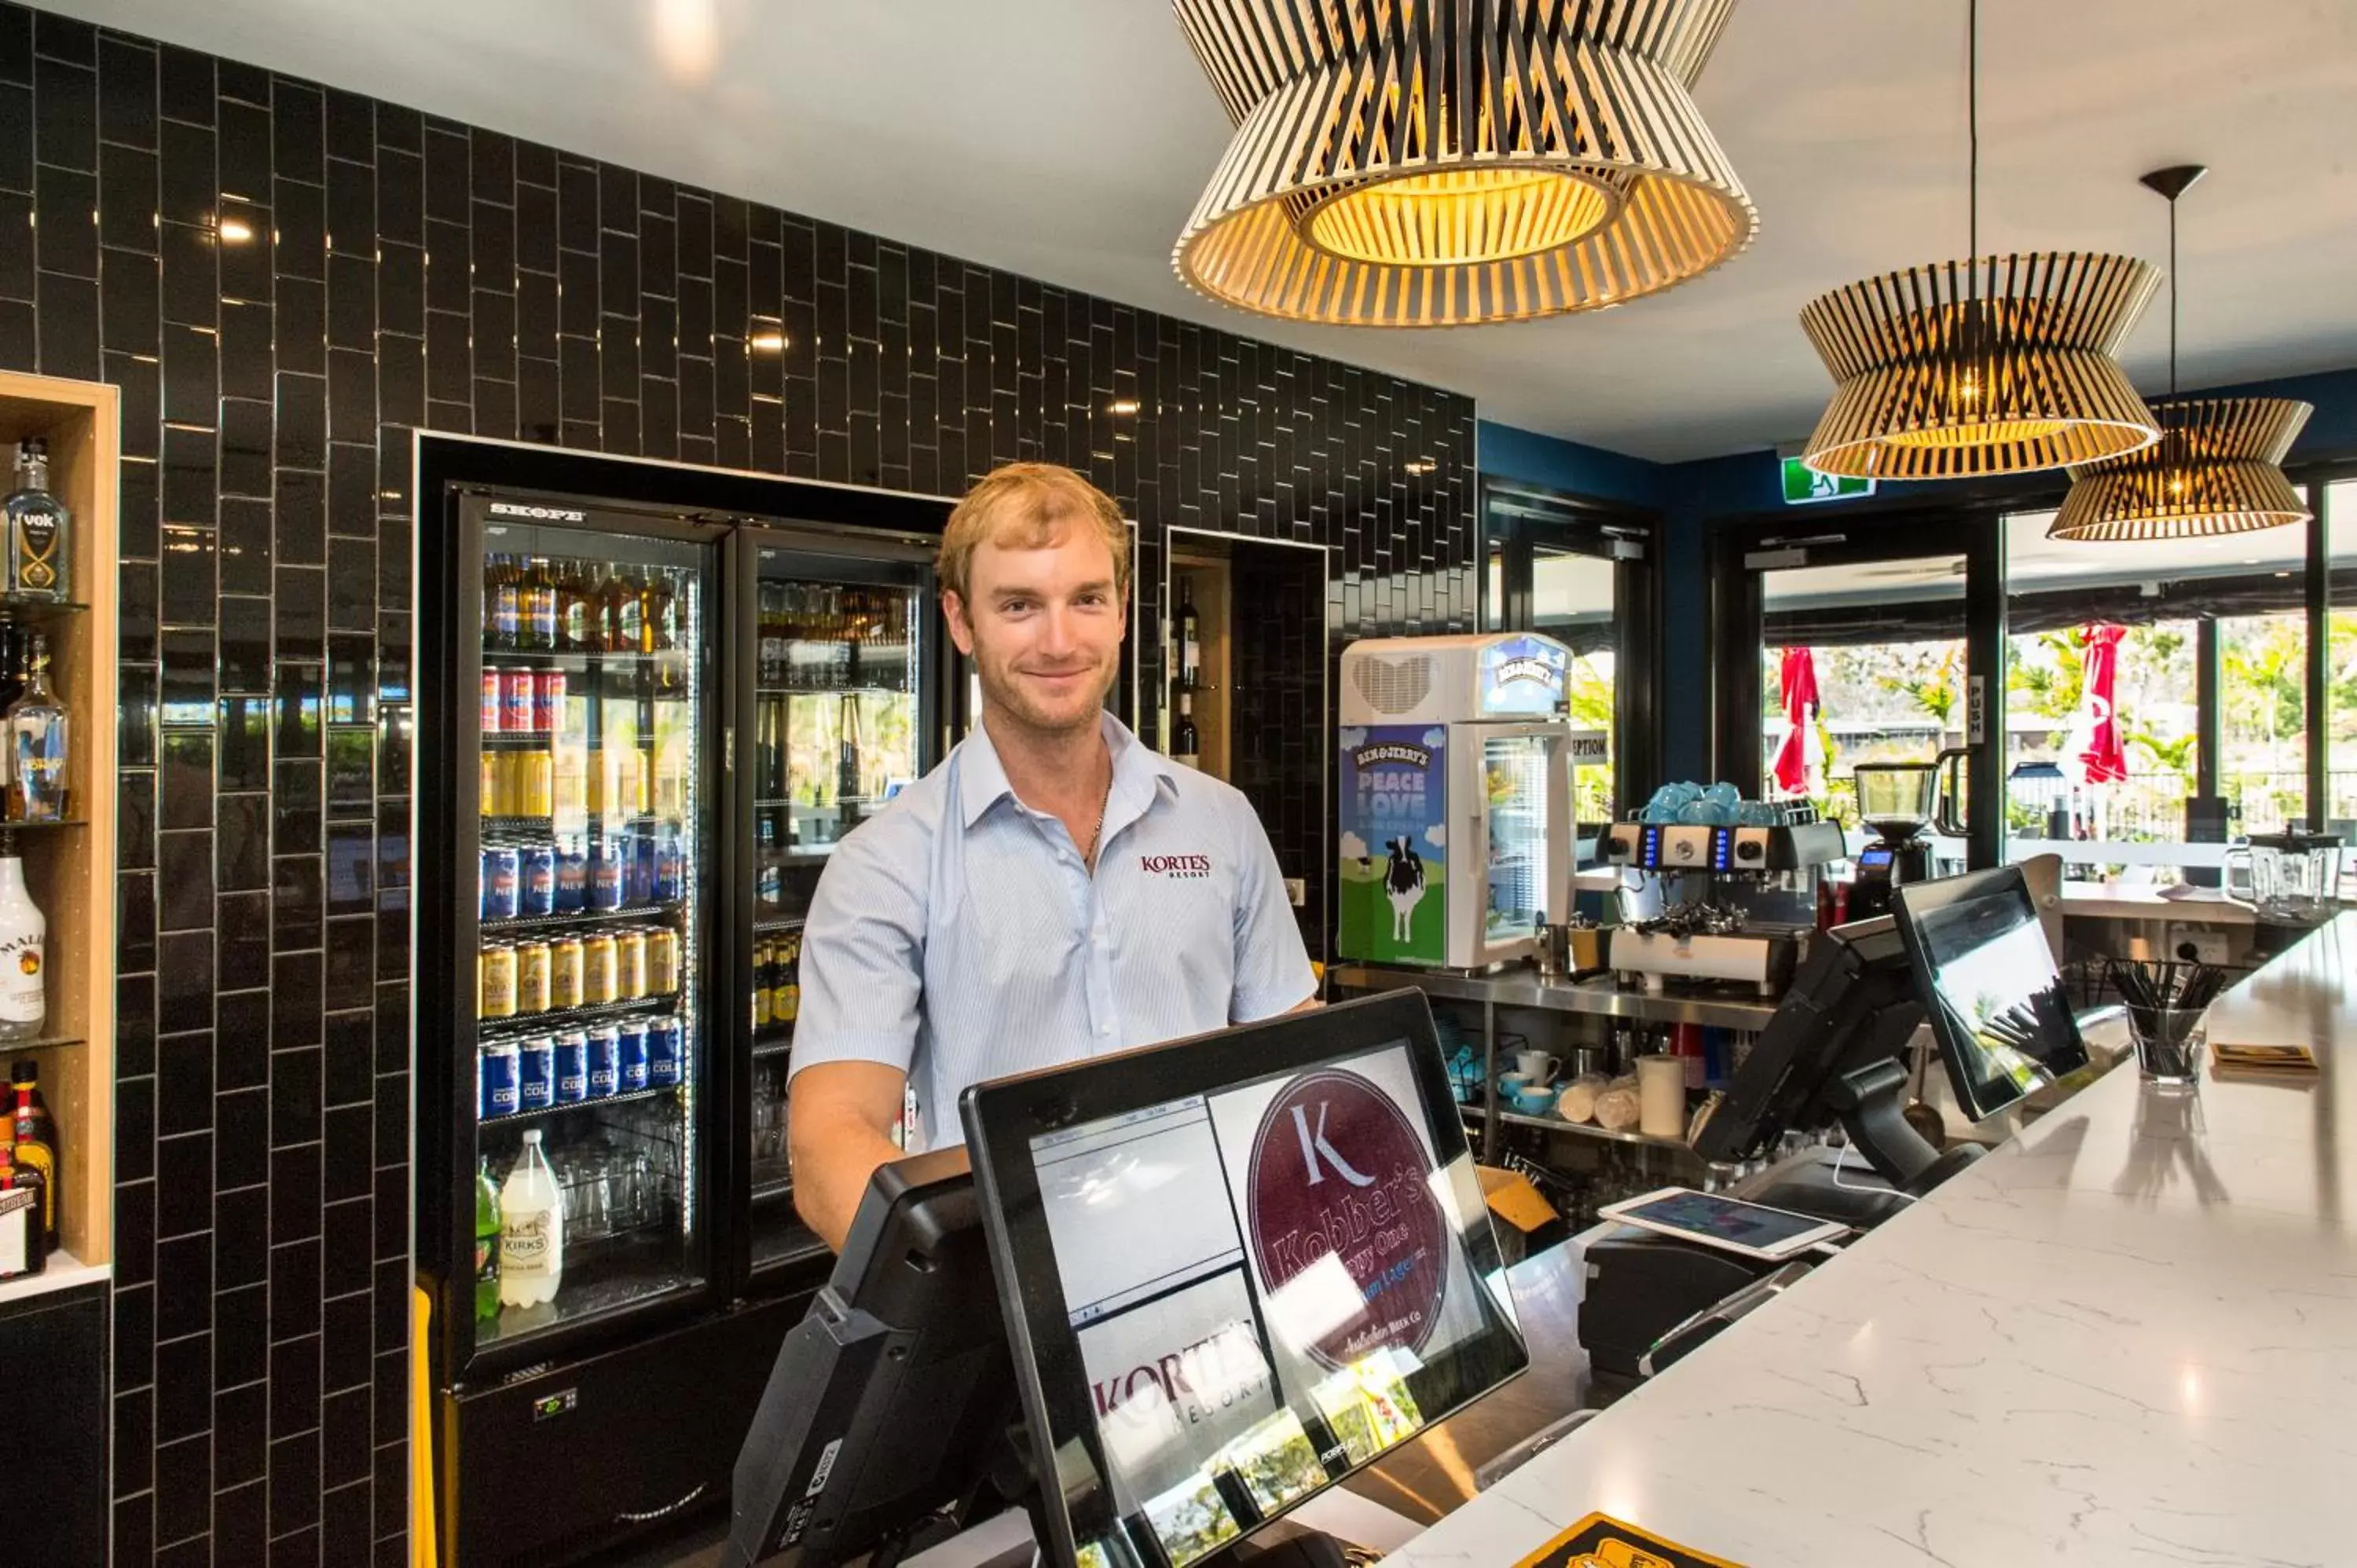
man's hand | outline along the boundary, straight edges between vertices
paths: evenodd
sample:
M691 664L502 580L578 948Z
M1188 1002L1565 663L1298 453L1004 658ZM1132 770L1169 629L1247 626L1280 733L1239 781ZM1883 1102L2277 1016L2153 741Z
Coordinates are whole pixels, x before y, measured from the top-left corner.
M789 1098L789 1142L796 1208L802 1220L838 1254L875 1169L902 1156L890 1136L902 1111L908 1076L902 1070L876 1062L842 1061L815 1064L793 1075Z

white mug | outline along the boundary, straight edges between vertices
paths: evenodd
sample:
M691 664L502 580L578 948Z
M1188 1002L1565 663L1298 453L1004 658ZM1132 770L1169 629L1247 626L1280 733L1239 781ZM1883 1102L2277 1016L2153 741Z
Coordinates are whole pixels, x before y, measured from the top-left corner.
M1514 1059L1516 1069L1532 1088L1542 1088L1551 1083L1560 1069L1559 1058L1543 1051L1532 1049L1515 1053Z

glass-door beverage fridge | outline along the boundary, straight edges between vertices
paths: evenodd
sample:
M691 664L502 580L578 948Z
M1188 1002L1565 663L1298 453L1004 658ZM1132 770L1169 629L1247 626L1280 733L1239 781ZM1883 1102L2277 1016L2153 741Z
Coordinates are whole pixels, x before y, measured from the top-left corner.
M745 1238L748 1283L755 1290L771 1285L784 1267L824 1250L796 1216L786 1148L787 1091L799 999L802 928L821 873L843 838L937 761L942 669L929 540L752 526L740 531L737 548L740 618L750 629L748 715L740 715L740 730L752 737L746 839L753 853L737 873L738 893L752 912L744 955L750 1036L745 1075Z
M461 1381L561 1354L625 1315L705 1305L715 1288L706 1101L713 1054L708 981L715 919L705 901L724 817L716 754L723 531L676 518L468 494L457 506L462 543L454 673L481 699L445 725L441 773L457 789L448 840L436 864L442 995L420 995L420 1072L438 1090L420 1124L436 1151L419 1177L447 1187L436 1240L467 1264L468 1292L446 1291L440 1315L447 1372Z

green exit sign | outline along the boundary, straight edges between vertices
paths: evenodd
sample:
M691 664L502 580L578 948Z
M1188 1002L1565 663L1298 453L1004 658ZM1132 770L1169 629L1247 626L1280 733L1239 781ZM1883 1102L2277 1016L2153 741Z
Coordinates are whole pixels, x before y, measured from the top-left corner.
M1825 475L1810 470L1799 456L1781 458L1782 498L1787 504L1805 504L1867 496L1874 494L1877 481L1869 478Z

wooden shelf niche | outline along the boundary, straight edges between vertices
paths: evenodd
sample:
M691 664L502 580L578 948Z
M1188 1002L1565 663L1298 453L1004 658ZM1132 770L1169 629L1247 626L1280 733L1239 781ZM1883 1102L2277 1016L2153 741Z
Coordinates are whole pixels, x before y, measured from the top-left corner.
M1223 557L1190 553L1174 543L1168 561L1169 586L1166 598L1168 629L1168 689L1162 723L1166 755L1178 725L1180 584L1183 579L1191 594L1200 630L1200 682L1191 693L1191 710L1200 741L1200 770L1223 780L1231 780L1232 696L1232 685L1231 563Z
M61 1255L51 1255L47 1273L10 1283L26 1288L70 1282L77 1264L93 1272L113 1262L116 830L117 783L119 394L108 385L0 371L0 454L6 478L0 493L13 488L16 446L23 438L40 435L48 445L52 490L71 512L68 561L70 606L11 603L0 595L0 618L15 619L48 636L52 657L51 686L70 713L69 822L23 827L16 834L31 896L45 916L48 975L47 1030L39 1041L0 1042L0 1067L31 1057L63 1142Z

